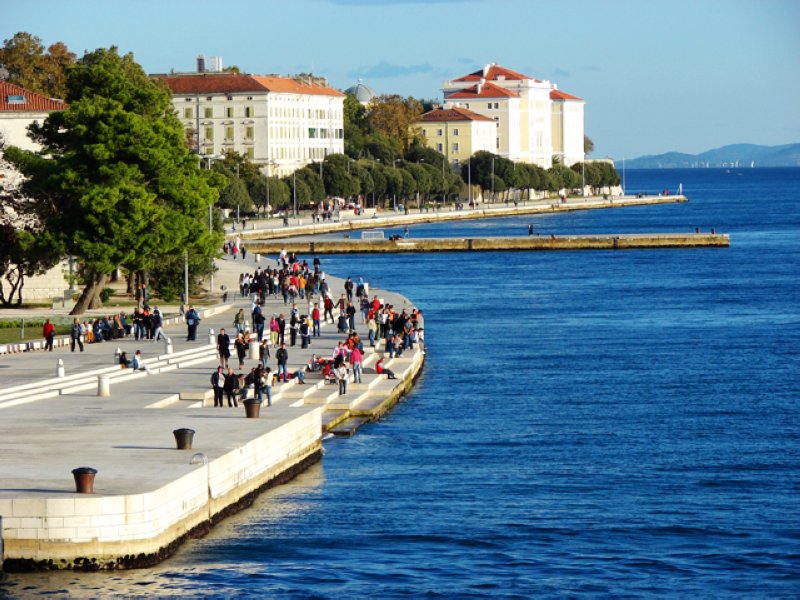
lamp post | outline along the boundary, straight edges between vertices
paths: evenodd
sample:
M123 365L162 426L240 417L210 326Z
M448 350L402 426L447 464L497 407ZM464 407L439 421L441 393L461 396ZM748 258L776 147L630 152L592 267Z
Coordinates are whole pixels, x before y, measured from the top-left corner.
M625 173L625 158L622 159L623 175L623 181L622 186L623 198L625 195L626 186Z
M582 166L582 195L585 199L586 194L585 193L585 157L581 164Z
M468 202L471 209L472 207L472 200L471 177L471 156L468 160Z
M396 194L393 193L393 212L396 212ZM396 163L401 159L393 159L393 161L392 165L395 170L397 170ZM402 177L401 179L401 184L402 182Z
M209 203L208 209L208 213L209 233L212 234L213 230L212 205ZM210 288L213 293L214 287L214 266L212 261L210 276Z
M417 193L418 209L420 213L422 212L421 205L421 200L419 190L419 186L417 186ZM424 158L420 158L417 162L418 164L422 162L425 162Z
M296 219L297 217L297 205L296 184L296 171L292 173L293 177L293 197L294 215Z
M445 165L446 159L443 155L442 166L443 198L443 203L447 202L446 201L447 193L447 187L445 173ZM437 202L437 211L438 213L439 207Z

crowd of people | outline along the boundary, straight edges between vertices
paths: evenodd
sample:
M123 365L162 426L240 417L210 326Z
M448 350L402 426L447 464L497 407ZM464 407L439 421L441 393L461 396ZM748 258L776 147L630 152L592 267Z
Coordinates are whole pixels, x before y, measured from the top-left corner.
M360 277L356 282L349 276L344 282L342 293L336 299L317 256L311 264L282 249L274 268L256 266L255 271L241 273L239 279L239 294L250 299L249 315L244 308L237 310L232 320L233 330L231 336L222 328L217 337L219 365L211 377L215 406L235 407L253 389L253 396L272 406L272 387L296 379L298 384L304 384L307 373L320 373L324 380L338 385L340 395L346 394L348 383L362 383L365 342L374 348L383 339L386 350L375 367L377 373L395 379L395 372L383 367L385 357L401 356L404 351L424 342L424 319L421 311L414 309L397 310L390 304L382 302L375 294L370 301L368 284ZM303 368L289 369L289 351L298 344L304 349L311 346L313 337L321 337L321 322L333 324L344 338L336 344L328 357L315 353ZM268 300L283 301L287 312L274 313L268 318L264 311ZM247 371L245 362L252 343L258 346L258 364ZM356 330L356 315L367 326L368 338L364 341ZM231 345L236 354L238 370L231 364ZM275 360L275 370L268 366L271 358ZM301 312L298 302L306 309Z

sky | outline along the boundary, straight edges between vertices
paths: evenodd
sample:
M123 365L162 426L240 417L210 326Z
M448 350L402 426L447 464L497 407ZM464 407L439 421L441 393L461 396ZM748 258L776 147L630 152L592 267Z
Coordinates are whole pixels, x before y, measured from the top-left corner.
M132 54L148 73L195 70L197 54L222 56L224 66L237 65L242 71L257 74L310 72L327 77L332 86L343 90L361 79L378 93L441 100L443 83L493 62L535 78L546 79L586 101L586 133L596 143L592 157L629 158L672 151L695 153L737 142L774 145L800 142L800 0L315 0L114 0L28 1L0 0L0 38L6 40L21 30L38 36L46 46L61 40L76 54L112 45Z

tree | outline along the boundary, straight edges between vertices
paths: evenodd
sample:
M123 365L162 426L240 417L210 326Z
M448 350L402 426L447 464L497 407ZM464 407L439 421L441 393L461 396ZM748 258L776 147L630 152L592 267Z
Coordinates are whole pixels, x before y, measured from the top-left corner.
M29 177L21 190L36 201L45 229L60 236L67 252L82 261L86 284L72 315L101 305L99 295L108 274L120 264L130 271L146 270L176 253L189 252L194 258L214 256L222 242L222 233L209 231L207 212L225 183L218 173L199 169L197 158L185 148L183 127L175 115L168 90L148 78L131 54L120 56L115 47L88 53L67 71L67 110L51 113L43 124L30 126L31 137L42 146L47 159L22 152L15 164Z
M223 208L232 209L238 209L242 212L251 212L254 207L251 197L244 182L241 178L237 177L235 173L226 170L222 172L227 177L227 185L221 190L218 205Z
M304 183L309 189L310 196L308 201L319 202L324 200L326 196L324 184L319 174L319 163L299 169L296 173L296 177Z
M411 128L413 124L417 122L423 111L420 102L413 98L404 98L398 95L382 95L375 99L370 105L367 117L369 124L375 132L381 133L398 142L403 149L408 148L409 143L416 135Z
M350 158L341 154L331 154L326 157L323 166L323 177L325 189L328 196L344 197L345 198L354 195L358 193L360 183L358 179L353 177L348 171L350 162L352 162Z
M0 51L0 65L4 66L9 73L8 80L12 83L51 97L64 98L66 94L66 69L75 62L76 56L60 41L48 47L46 54L40 38L25 32L18 32L12 38L4 40L4 44Z
M591 154L594 150L594 143L588 136L584 135L584 151L585 155L587 155Z

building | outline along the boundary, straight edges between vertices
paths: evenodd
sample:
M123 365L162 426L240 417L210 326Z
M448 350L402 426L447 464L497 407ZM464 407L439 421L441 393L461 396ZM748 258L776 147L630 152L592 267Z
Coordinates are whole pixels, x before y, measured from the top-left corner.
M246 156L269 176L284 176L314 161L320 161L330 154L344 152L343 106L344 94L325 85L317 79L206 72L200 73L157 75L153 77L164 81L172 93L174 107L185 128L188 142L202 157L220 156L227 151L233 151Z
M345 93L354 96L361 105L367 107L377 95L375 91L370 87L364 84L360 78L356 84L346 89Z
M0 133L7 145L13 145L26 150L37 151L41 148L29 138L27 128L34 123L42 123L51 112L66 109L68 104L60 100L53 99L5 81L0 81Z
M420 118L415 127L421 130L427 146L444 154L453 169L457 169L461 163L478 151L495 152L496 125L494 120L462 107L454 107L446 109L435 109L424 114Z
M495 120L496 132L493 152L513 161L535 164L546 168L551 166L553 156L558 156L564 164L571 165L584 159L583 147L584 125L584 101L576 96L559 91L556 84L546 80L539 80L491 63L474 72L444 83L444 108L461 107Z
M67 103L26 89L6 81L0 81L0 135L5 145L12 145L28 151L40 151L41 147L28 137L27 128L34 123L42 123L52 111L66 110ZM43 274L25 278L22 296L24 302L51 300L57 297L63 298L64 293L68 286L64 276L68 264L64 262ZM0 147L0 222L13 224L16 228L33 224L24 216L13 213L2 200L4 194L14 193L23 182L23 176L13 167L3 159L2 147Z

